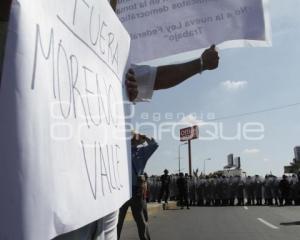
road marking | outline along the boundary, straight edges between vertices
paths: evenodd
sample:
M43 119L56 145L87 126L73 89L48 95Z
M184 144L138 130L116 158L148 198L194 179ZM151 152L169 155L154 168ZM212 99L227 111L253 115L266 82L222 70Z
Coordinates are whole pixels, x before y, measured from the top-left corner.
M244 206L244 209L246 210L250 209L246 206Z
M257 218L257 220L261 221L260 222L273 229L279 229L279 228L272 224L268 222L261 218Z

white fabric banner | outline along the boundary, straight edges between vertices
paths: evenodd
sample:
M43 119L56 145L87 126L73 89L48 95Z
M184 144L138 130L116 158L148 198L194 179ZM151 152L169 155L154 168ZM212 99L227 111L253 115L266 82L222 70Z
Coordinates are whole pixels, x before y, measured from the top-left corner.
M213 44L219 44L218 48L224 48L248 46L271 46L271 34L270 21L268 11L268 0L125 0L118 0L117 12L120 19L130 34L133 48L131 52L132 62L137 63L155 59L189 51L206 48Z
M130 45L130 37L106 0L41 0L37 1L27 0L14 1L10 22L0 96L0 156L1 160L0 175L0 223L0 240L46 240L86 225L118 209L130 196L130 151L126 139L125 125L126 121L125 114L131 106L123 103L127 99L123 85L124 76Z

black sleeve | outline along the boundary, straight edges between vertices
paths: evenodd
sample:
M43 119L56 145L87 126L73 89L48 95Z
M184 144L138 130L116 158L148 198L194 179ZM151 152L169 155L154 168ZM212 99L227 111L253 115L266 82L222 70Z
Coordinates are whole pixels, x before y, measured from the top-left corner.
M11 6L12 0L1 0L0 5L0 21L8 21L9 19L10 8Z

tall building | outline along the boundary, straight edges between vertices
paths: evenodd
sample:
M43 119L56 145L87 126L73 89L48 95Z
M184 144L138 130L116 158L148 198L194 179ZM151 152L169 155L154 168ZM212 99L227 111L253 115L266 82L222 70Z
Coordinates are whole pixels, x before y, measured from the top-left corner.
M228 166L231 166L232 168L233 164L233 154L229 154L227 157L228 161Z
M294 156L295 154L293 161L289 164L291 165L285 166L284 167L284 172L287 173L299 173L300 171L300 146L295 146L294 149Z
M241 169L241 161L240 157L234 157L234 154L230 154L228 155L227 156L227 164L224 168L224 170L221 170L216 173L219 174L226 176L241 176L246 173Z
M234 160L234 165L236 168L237 169L241 169L241 162L240 157L235 157Z
M229 154L227 157L227 164L224 168L224 169L228 169L233 167L234 166L233 163L233 154Z
M295 146L294 149L295 158L297 162L300 162L300 146Z

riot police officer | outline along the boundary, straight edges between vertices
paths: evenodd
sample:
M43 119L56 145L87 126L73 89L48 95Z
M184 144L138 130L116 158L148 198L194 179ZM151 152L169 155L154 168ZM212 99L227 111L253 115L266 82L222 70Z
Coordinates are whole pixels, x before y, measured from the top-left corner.
M188 210L189 209L188 192L188 185L186 177L185 178L182 172L181 174L180 172L179 177L177 180L177 184L179 195L179 202L181 209L183 209L185 204Z

